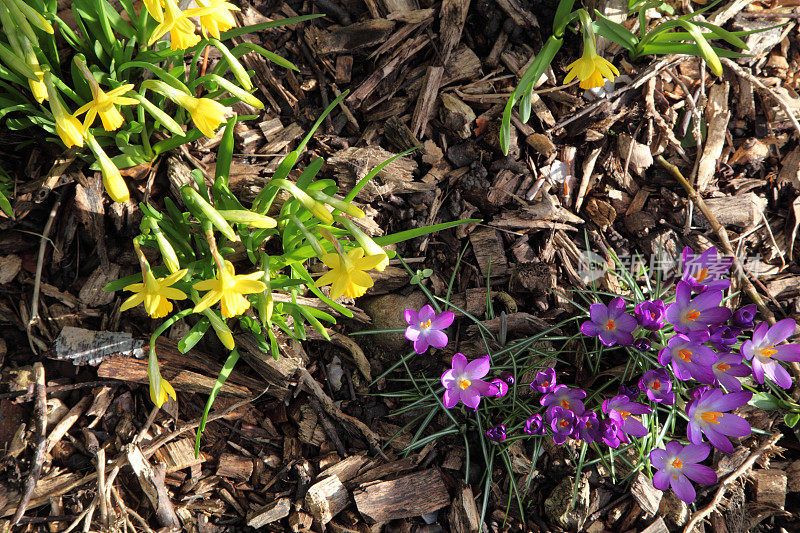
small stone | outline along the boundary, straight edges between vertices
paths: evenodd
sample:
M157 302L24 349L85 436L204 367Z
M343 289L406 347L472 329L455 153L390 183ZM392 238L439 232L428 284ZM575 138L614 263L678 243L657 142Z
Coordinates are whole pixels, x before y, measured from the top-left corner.
M428 302L427 297L420 291L415 291L406 296L399 294L389 294L363 298L360 305L373 321L371 329L398 329L407 327L404 317L404 311L409 308L417 311ZM383 333L370 336L373 341L383 348L394 349L406 343L410 349L410 342L406 340L403 333Z

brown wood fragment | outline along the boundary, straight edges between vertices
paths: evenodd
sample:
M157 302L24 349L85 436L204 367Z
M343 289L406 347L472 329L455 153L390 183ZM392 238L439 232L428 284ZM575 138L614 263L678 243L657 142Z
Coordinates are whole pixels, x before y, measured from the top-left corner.
M182 438L168 443L156 451L153 457L156 462L165 464L167 473L173 472L197 465L202 464L205 460L204 454L200 453L199 457L195 457L194 450L194 440L189 438Z
M651 480L640 471L631 486L631 493L634 499L639 505L644 512L648 515L655 515L658 511L663 492L655 488L652 484Z
M539 25L538 20L534 13L533 13L526 8L520 0L498 0L497 2L498 6L510 16L516 24L516 25L532 29L538 29Z
M342 85L349 84L351 80L353 63L353 55L338 55L336 61L335 80L337 84Z
M254 511L247 515L247 526L255 528L260 528L284 518L289 515L291 508L291 501L289 497L276 500Z
M470 234L470 241L484 280L491 273L492 276L502 276L507 272L508 266L507 260L505 254L505 248L502 242L502 238L498 231L492 228L483 228L478 229Z
M761 222L763 213L768 201L749 191L749 193L739 195L705 199L705 203L722 226L735 226L743 228L749 228ZM692 223L708 230L710 225L700 210L695 210Z
M401 157L386 166L371 180L359 192L356 196L358 200L370 202L380 197L392 194L404 194L427 191L432 189L433 185L427 183L414 181L413 173L417 170L417 163L409 157ZM396 154L375 146L366 147L350 147L335 153L328 158L327 163L333 168L340 186L346 190L351 187L371 170Z
M726 82L720 85L715 85L711 88L706 109L706 117L708 121L708 131L703 152L697 168L696 187L699 192L705 191L710 185L725 143L725 139L731 114L728 107L729 84Z
M346 483L357 476L373 464L373 460L363 455L351 455L337 462L321 472L318 477L321 479L329 476L336 475L342 483Z
M102 289L111 281L114 281L119 278L120 266L115 263L110 263L107 267L100 266L86 279L79 292L78 297L81 302L88 307L102 307L111 303L117 295L112 292L107 292Z
M779 185L786 183L791 184L795 190L800 190L800 145L790 152L782 159L777 181Z
M216 475L232 479L237 482L242 482L247 481L251 478L253 471L253 459L246 457L227 453L223 453L219 459Z
M165 477L166 469L164 463L159 463L154 469L145 458L140 448L133 443L125 447L125 455L137 479L142 490L150 502L156 514L159 525L170 528L177 528L180 524L165 484Z
M439 470L435 468L412 474L390 481L381 481L363 485L354 491L353 495L358 511L371 522L378 523L426 514L443 508L451 503L449 495Z
M458 491L450 511L449 518L452 530L461 533L478 533L480 530L480 514L477 508L472 489L468 486L463 486Z
M349 53L378 45L387 39L395 26L395 22L385 19L371 19L326 31L316 26L310 25L305 28L305 36L310 46L317 54L324 55L339 53Z
M27 509L39 480L46 452L47 444L46 434L47 426L47 407L45 370L43 364L36 362L33 367L35 378L35 405L34 409L35 425L37 432L37 442L30 469L26 478L22 495L16 508L11 524L17 525Z
M471 107L454 95L450 93L442 93L440 97L442 105L439 108L439 116L445 128L449 129L458 135L461 139L468 139L472 134L472 125L476 118L475 114Z
M52 451L53 447L58 443L83 414L91 402L92 397L87 395L82 398L74 407L70 409L67 413L51 431L47 438L47 444L46 448L47 452Z
M470 0L443 0L440 9L440 29L439 36L441 43L440 57L443 64L446 64L451 53L461 40L462 33L465 23L470 4Z
M309 488L305 498L305 508L311 513L314 518L322 524L326 524L349 504L349 493L340 480L337 475L332 475L316 483Z
M642 530L642 533L669 533L669 530L666 525L663 518L659 516L657 519L646 528Z
M411 131L414 136L418 137L423 133L428 122L433 112L444 71L444 67L438 67L430 66L427 69L412 117L411 124Z
M784 509L786 501L787 475L783 470L771 469L765 470L757 470L753 472L753 476L755 484L756 497L756 501L761 504L765 504L778 509Z
M304 130L298 123L292 123L273 136L273 138L264 146L259 149L257 153L273 154L277 153L281 150L286 147L292 142L298 139L305 134Z

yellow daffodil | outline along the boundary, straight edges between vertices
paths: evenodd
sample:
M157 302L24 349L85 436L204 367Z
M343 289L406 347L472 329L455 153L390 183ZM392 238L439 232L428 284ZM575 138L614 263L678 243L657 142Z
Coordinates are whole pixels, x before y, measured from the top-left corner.
M220 39L220 33L228 30L236 26L236 22L231 12L240 10L237 6L223 0L197 0L198 5L202 7L213 7L214 11L206 15L200 16L201 29L204 35L208 36L209 34L216 39Z
M584 37L584 49L582 57L567 66L568 73L564 79L565 84L570 82L576 77L581 80L579 86L583 89L587 89L604 86L605 80L613 81L615 77L619 75L618 69L611 63L605 59L597 55L595 46L594 37Z
M179 99L180 105L189 111L195 125L205 136L213 139L215 135L215 131L225 120L225 114L231 111L231 109L209 98L196 98L189 95L184 95L184 98Z
M163 9L161 0L144 0L144 5L151 17L159 23L163 21Z
M151 401L159 408L171 397L177 401L177 395L172 385L167 380L162 377L160 380L160 393L159 398L156 398L155 388L151 384L149 392Z
M113 201L119 203L126 203L130 198L129 190L118 168L107 155L91 133L86 133L86 139L87 143L94 154L97 161L100 166L104 187Z
M126 286L123 290L134 292L122 305L120 310L124 311L143 303L146 311L152 318L161 318L172 312L173 304L168 300L182 300L187 298L185 293L171 286L186 275L187 269L180 270L164 278L156 278L148 266L144 270L144 281Z
M199 291L208 291L194 308L194 312L199 313L220 301L222 316L228 318L242 314L252 305L243 295L261 292L266 289L266 285L260 280L265 272L259 271L244 275L235 275L234 266L228 261L224 261L225 269L218 269L216 278L195 283L193 287Z
M137 105L138 101L121 95L133 90L134 84L124 84L108 92L102 90L92 74L86 68L84 75L91 88L93 100L78 109L75 114L76 116L86 113L84 121L84 129L91 127L96 117L100 116L105 131L113 131L119 128L123 122L123 117L116 107L118 105ZM83 63L76 59L77 63L85 69Z
M68 149L75 145L83 148L84 142L84 130L79 120L67 111L56 90L49 73L46 73L43 77L52 114L54 118L56 132Z
M345 254L335 253L328 253L322 256L321 260L330 269L314 283L318 287L331 284L330 297L334 300L342 296L352 298L359 297L366 293L367 289L373 286L373 280L365 271L373 268L384 260L385 254L365 256L364 248L359 247L350 250Z
M28 79L28 83L35 100L40 104L47 99L47 89L44 83L44 73L36 55L30 42L24 35L19 35L19 43L22 49L25 63L36 76L39 80Z
M169 31L170 34L172 50L184 50L196 44L200 41L200 36L195 33L195 27L193 22L189 20L190 17L207 15L215 11L215 8L209 7L205 7L183 10L180 9L174 0L163 0L164 8L163 18L153 32L148 42L149 47Z

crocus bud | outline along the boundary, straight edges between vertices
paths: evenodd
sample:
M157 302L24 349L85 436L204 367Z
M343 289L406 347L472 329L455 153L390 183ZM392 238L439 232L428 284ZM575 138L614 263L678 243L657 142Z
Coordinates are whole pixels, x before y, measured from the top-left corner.
M503 442L507 437L506 429L504 425L500 424L488 430L487 430L486 434L489 439L496 442Z
M501 379L497 378L489 382L495 388L496 392L491 396L497 398L501 398L505 396L508 392L509 388L507 383Z
M740 308L736 311L731 319L732 326L742 329L749 329L753 328L753 324L757 309L756 304L749 304Z
M634 342L634 346L638 349L642 351L648 351L651 347L651 342L648 338L644 337L638 339Z

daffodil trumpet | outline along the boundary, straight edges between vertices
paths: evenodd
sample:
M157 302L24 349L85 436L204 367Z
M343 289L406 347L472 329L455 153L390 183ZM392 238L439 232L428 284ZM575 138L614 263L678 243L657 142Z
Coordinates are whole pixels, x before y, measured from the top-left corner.
M389 264L389 257L385 250L370 237L363 232L354 222L344 217L337 216L336 221L342 224L351 234L365 251L366 255L371 256L384 256L382 260L373 267L382 273Z
M321 261L330 269L315 282L315 286L320 287L331 284L330 299L335 300L342 296L353 298L363 296L374 283L372 279L366 271L372 269L384 259L385 255L365 255L365 251L362 247L353 248L345 253L341 250L339 244L335 243L336 251L322 255Z
M210 138L215 138L215 131L225 120L225 115L232 112L231 108L225 106L209 98L197 98L164 82L157 80L147 80L142 83L142 89L149 89L165 96L184 108L189 112L196 127L205 135Z
M45 85L50 106L54 119L56 132L66 147L69 148L76 145L80 147L84 146L84 131L80 121L68 112L60 98L51 78L49 71L45 71L43 77L43 81Z
M175 0L162 0L164 10L162 19L151 35L147 44L151 46L168 32L170 33L171 47L172 50L184 50L197 44L200 40L200 36L195 33L195 27L190 18L197 16L208 15L214 12L214 8L208 7L204 7L182 10L178 6Z
M138 100L123 96L134 88L134 84L123 84L107 93L102 89L92 73L80 57L75 56L75 62L89 86L92 94L92 100L81 107L75 112L76 116L85 113L84 129L91 127L95 119L99 115L105 131L114 131L120 128L124 121L123 117L116 106L131 105L138 105Z
M163 318L173 311L173 305L170 300L182 300L187 298L186 293L171 286L187 274L187 269L179 270L164 278L156 278L152 272L150 265L141 250L138 242L134 239L134 247L139 259L142 276L142 282L126 286L124 290L135 293L124 301L120 308L121 312L144 303L145 311L153 318Z
M606 80L613 81L615 77L619 75L618 69L611 63L597 54L596 49L595 37L592 28L592 22L585 10L578 10L581 21L581 27L583 35L584 48L582 57L567 66L568 73L564 79L564 84L568 83L577 77L580 81L579 86L583 89L589 89L603 86Z

